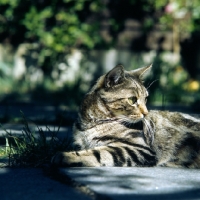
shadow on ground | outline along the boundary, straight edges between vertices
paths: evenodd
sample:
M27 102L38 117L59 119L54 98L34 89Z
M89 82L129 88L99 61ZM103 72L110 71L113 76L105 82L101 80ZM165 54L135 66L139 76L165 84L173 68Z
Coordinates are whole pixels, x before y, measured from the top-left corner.
M40 169L32 169L28 168L24 169L15 169L1 168L0 171L0 199L3 200L14 200L18 199L25 200L36 200L34 199L41 200L47 199L50 200L69 200L67 199L74 200L86 200L90 199L86 196L77 192L73 188L63 184L44 176L42 170Z

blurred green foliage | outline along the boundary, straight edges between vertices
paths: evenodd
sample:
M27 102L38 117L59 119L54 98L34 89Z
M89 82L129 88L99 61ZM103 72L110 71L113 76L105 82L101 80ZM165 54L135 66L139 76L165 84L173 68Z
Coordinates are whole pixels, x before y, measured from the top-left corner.
M40 51L37 65L42 68L44 72L48 75L56 64L62 60L64 55L70 52L72 48L80 48L91 49L101 41L101 38L98 36L99 24L98 20L94 20L90 23L88 23L88 16L92 17L102 9L103 5L100 0L90 1L86 1L82 0L78 1L68 0L50 0L46 1L40 0L2 0L0 3L0 41L4 41L5 39L15 46L25 42L33 43L37 43Z
M83 92L81 88L85 85L89 87L79 76L74 84L68 83L64 86L62 91L55 87L52 72L62 62L67 64L66 55L70 55L74 48L87 50L100 49L104 50L110 47L116 47L117 38L124 28L124 24L127 19L135 19L141 22L142 27L141 30L146 35L153 29L155 25L160 25L161 30L172 30L176 24L179 28L179 34L188 34L195 31L200 31L200 0L129 0L127 1L121 0L42 0L0 0L0 43L8 43L17 48L21 44L27 43L32 44L37 52L37 54L29 54L36 60L34 64L35 68L39 68L43 71L45 76L43 82L38 84L32 97L38 99L38 97L44 95L49 102L53 92L56 93L56 98L65 98L66 102L70 104L78 104ZM157 52L157 56L154 63L154 79L159 79L158 83L151 87L155 94L160 93L155 98L163 102L163 95L167 95L170 101L179 102L183 101L181 95L186 91L199 91L199 82L196 83L196 89L194 89L195 82L190 79L186 71L181 67L181 63L177 63L173 65L164 61L162 57L162 52ZM31 83L24 82L17 85L15 81L11 81L6 77L1 83L3 90L8 91L21 89L21 94L26 94L29 89L33 89ZM7 67L3 67L5 63L0 63L0 76L9 72L5 72L5 68L10 70L12 63L7 63ZM111 40L105 40L99 32L104 29L108 29ZM83 65L78 75L82 76L84 69L86 72L90 70ZM102 25L102 21L106 21L107 25ZM100 68L96 67L96 71L101 72ZM63 96L63 91L66 91L67 95ZM13 85L18 86L13 88ZM186 102L191 102L191 99ZM138 66L138 62L135 66Z
M72 49L77 48L92 49L96 47L110 47L115 44L117 37L116 37L123 28L126 19L134 18L141 21L143 25L143 31L147 31L153 27L158 21L162 25L163 29L171 29L174 23L179 23L180 32L188 32L200 30L200 0L178 0L174 1L162 0L140 0L142 1L132 0L127 1L119 0L114 1L88 0L29 0L0 0L0 42L7 41L16 46L26 42L38 44L39 53L37 66L41 67L45 74L50 75L53 68L64 59L64 55L68 54ZM109 30L113 40L109 42L104 41L99 33L102 19L107 20L109 25ZM108 12L109 10L109 14L104 14ZM184 18L184 20L179 19Z

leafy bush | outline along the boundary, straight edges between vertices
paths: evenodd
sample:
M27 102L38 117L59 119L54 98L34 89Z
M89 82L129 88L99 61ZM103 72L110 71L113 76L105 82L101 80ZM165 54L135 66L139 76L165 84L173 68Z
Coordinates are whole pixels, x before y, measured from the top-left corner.
M0 2L0 42L6 39L13 45L18 46L19 44L27 42L32 43L36 43L38 52L37 57L37 66L42 68L48 76L57 63L64 59L64 55L70 53L71 49L83 47L90 50L92 48L101 41L98 33L99 27L99 23L95 16L96 16L103 7L103 5L100 0L90 1L78 1L66 0L56 1L52 0L46 1L34 0L36 1L22 0L4 0ZM88 17L93 20L88 23Z

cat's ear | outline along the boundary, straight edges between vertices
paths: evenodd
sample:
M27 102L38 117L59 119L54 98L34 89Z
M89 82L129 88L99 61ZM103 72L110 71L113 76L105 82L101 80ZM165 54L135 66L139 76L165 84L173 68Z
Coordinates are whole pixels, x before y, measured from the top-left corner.
M152 65L152 64L145 67L139 68L131 71L131 74L139 78L139 79L143 79L148 75L151 70L152 66Z
M117 65L117 66L112 69L112 70L107 73L105 77L104 84L106 88L112 87L121 83L122 83L125 77L124 72L124 67L121 65Z

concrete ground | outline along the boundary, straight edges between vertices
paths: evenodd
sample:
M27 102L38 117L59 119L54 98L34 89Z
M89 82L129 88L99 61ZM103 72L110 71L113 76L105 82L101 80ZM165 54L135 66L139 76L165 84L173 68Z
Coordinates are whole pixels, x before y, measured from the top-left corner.
M122 168L116 167L104 167L100 168L73 168L59 169L60 173L60 181L52 179L52 177L47 175L40 169L27 168L23 169L21 168L16 169L2 168L0 170L0 199L3 200L46 200L44 199L53 200L87 200L91 199L100 200L122 200L120 199L130 200L196 200L200 199L200 170L168 168L131 168L126 167Z
M200 199L200 170L183 169L169 168L160 168L156 167L152 168L138 168L122 167L124 168L116 167L106 167L104 168L76 168L62 169L63 174L66 174L74 180L78 182L86 185L92 190L110 199L119 200L123 199L130 200L134 199L137 200L177 200L181 199L185 200Z

